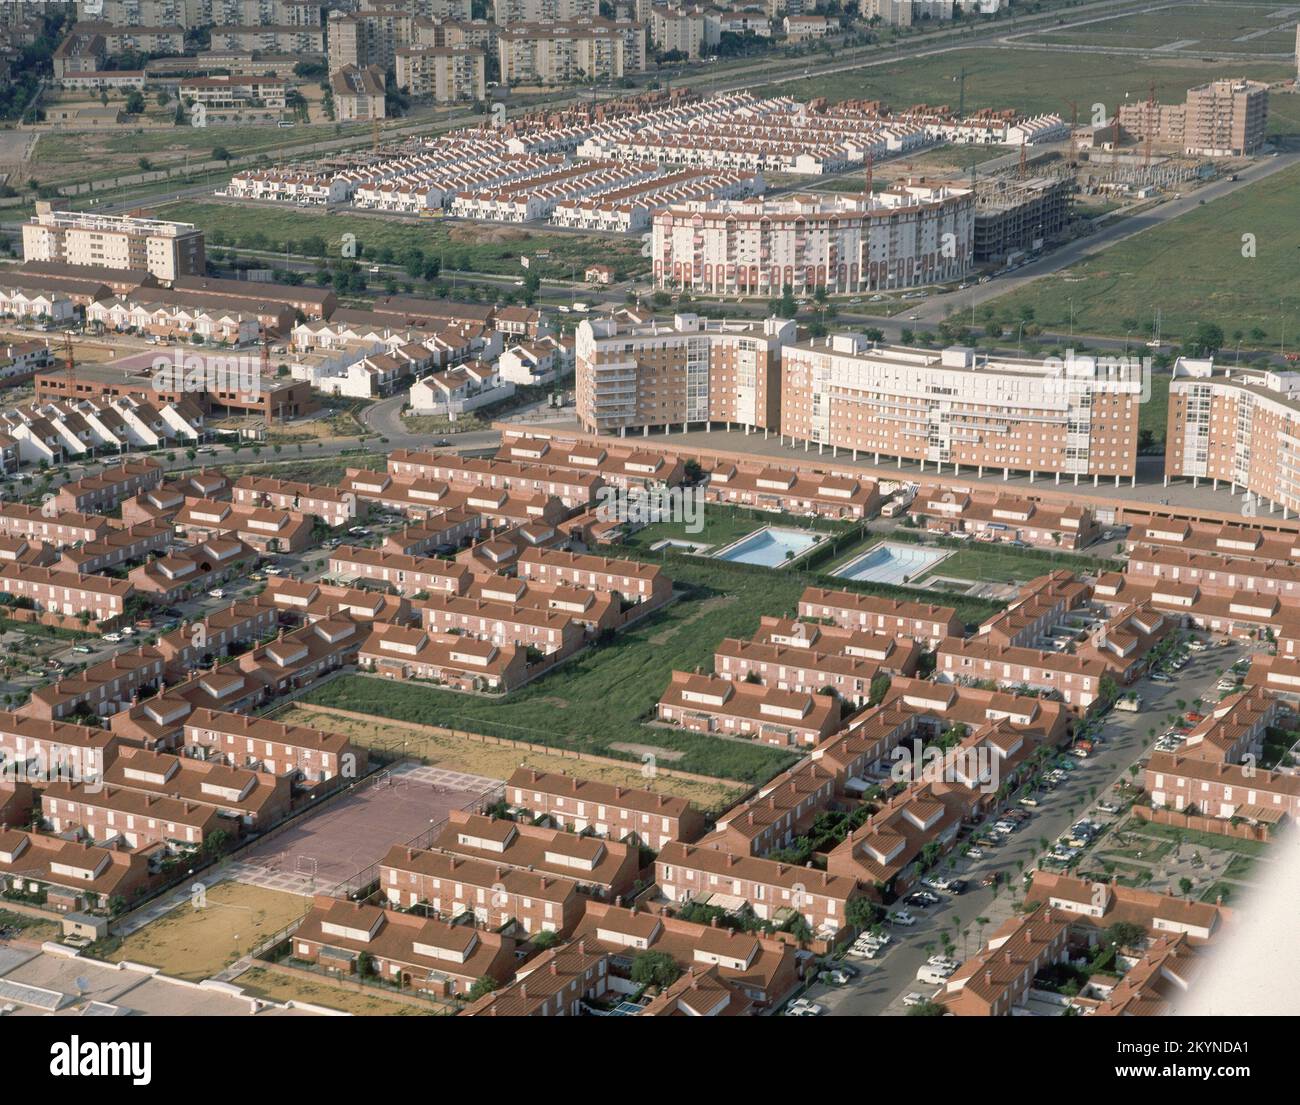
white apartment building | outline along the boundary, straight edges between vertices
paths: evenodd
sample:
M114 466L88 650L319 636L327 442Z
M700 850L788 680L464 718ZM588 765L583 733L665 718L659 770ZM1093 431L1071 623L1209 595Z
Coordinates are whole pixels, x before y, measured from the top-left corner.
M493 0L492 22L501 27L522 23L566 22L591 18L600 15L597 0Z
M191 224L158 220L54 210L49 201L37 201L35 215L23 227L24 260L45 261L122 270L147 271L161 280L170 281L181 275L203 274L206 268L203 231Z
M486 99L485 68L485 53L476 47L442 47L425 45L399 48L396 53L396 79L398 87L417 97L429 97L439 104L466 100L479 101Z
M765 200L696 201L668 207L654 216L652 248L654 282L659 288L682 287L705 293L772 296L788 285L799 295L821 286L836 294L903 288L960 279L969 273L973 264L974 200L970 190L945 186L899 185L871 196L808 194Z
M562 84L585 78L616 79L645 69L645 28L642 24L613 22L599 18L568 22L513 24L500 32L498 43L501 83L508 86Z
M869 457L877 464L887 459L918 461L940 473L1020 472L1077 480L1135 477L1139 411L1143 388L1141 364L1122 358L1071 357L1061 361L993 357L962 346L938 351L873 344L856 335L838 335L821 341L791 346L783 352L780 434L808 447Z

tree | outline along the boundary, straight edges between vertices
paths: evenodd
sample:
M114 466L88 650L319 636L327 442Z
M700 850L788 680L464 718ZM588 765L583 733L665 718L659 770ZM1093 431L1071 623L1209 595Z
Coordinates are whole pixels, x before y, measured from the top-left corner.
M364 978L370 975L374 972L374 961L372 955L368 952L363 951L359 953L356 962L356 969L358 977Z
M1184 876L1179 881L1179 887L1181 892L1185 897L1189 897L1194 888L1194 884L1190 878Z
M490 976L485 975L478 978L472 985L467 994L467 998L472 1002L500 988L498 981Z
M1103 931L1103 941L1105 946L1116 949L1140 947L1146 935L1145 929L1136 923L1120 921L1113 924Z
M868 705L873 706L878 705L888 691L891 683L890 678L887 674L880 674L873 678L870 685Z
M941 1017L945 1015L945 1007L933 1001L927 1000L908 1008L907 1017Z
M132 89L126 96L125 107L126 114L142 114L145 109L145 102L143 96L139 90Z
M879 922L884 912L872 901L864 896L858 896L849 900L845 908L845 920L850 927L860 931L868 929Z
M681 974L680 968L675 960L668 953L652 951L644 951L637 954L633 962L630 973L632 981L641 985L654 985L663 988L670 986Z
M1200 323L1194 332L1184 344L1184 352L1193 357L1210 357L1222 349L1225 340L1222 328L1213 323Z
M223 161L228 165L232 157L230 152L225 146L217 145L212 151L211 156L213 160Z

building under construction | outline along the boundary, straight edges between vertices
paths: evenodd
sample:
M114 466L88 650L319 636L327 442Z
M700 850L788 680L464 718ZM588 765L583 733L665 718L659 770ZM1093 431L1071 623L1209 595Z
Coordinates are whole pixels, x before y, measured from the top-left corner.
M1070 218L1070 199L1075 190L1075 179L1069 174L1022 179L1012 176L994 176L977 180L974 228L974 258L977 263L1001 263L1018 251L1035 249L1064 230Z

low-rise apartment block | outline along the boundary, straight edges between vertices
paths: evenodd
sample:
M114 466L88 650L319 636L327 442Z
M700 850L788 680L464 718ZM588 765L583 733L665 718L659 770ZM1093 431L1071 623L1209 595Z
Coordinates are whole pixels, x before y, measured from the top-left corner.
M702 846L671 842L660 851L655 861L656 881L665 900L674 903L696 902L703 905L717 904L731 911L746 903L760 919L780 924L799 914L815 933L833 934L845 926L848 902L861 893L855 879L748 855L739 856Z
M379 864L380 889L391 904L404 910L422 904L434 915L453 921L467 912L482 926L495 929L514 921L529 935L541 932L569 933L582 917L584 899L574 879L514 868L491 861L461 857L437 851L394 846Z
M149 858L141 853L94 846L53 835L6 828L0 831L0 880L10 889L44 895L44 903L48 908L64 913L88 909L106 910L115 898L130 904L148 888L150 881Z
M416 679L459 690L498 693L511 690L525 682L529 671L526 650L509 643L498 643L453 633L438 633L396 624L376 625L362 644L357 659L359 669L390 679Z
M349 976L359 974L362 955L367 957L376 976L402 989L444 998L463 997L484 977L504 984L515 971L515 940L475 926L453 925L445 921L358 902L317 896L313 908L291 937L294 957L318 964L329 971Z
M780 747L808 747L818 744L840 726L840 702L830 693L785 690L748 682L735 682L725 678L675 671L655 710L660 721L693 731L748 738Z
M660 850L670 841L695 842L705 830L704 815L685 799L661 793L528 768L520 768L506 781L505 800L514 810L537 817L545 816L574 833L591 832L598 836L620 841L632 839L653 850Z
M953 608L884 598L866 594L809 587L802 593L798 606L798 618L809 620L827 620L842 628L910 638L934 646L949 637L965 635L964 625L958 618Z

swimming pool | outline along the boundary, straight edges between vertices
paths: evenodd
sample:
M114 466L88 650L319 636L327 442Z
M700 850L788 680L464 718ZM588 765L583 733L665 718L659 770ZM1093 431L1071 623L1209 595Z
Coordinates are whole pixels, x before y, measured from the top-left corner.
M948 555L947 551L911 545L882 542L847 564L833 571L833 576L858 581L866 581L895 584L915 580Z
M754 532L725 547L714 554L716 558L734 562L772 567L778 567L800 556L823 540L822 535L800 530L768 526Z

